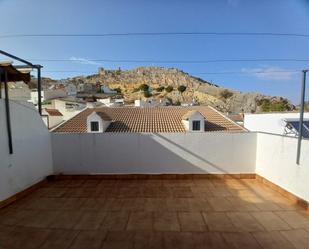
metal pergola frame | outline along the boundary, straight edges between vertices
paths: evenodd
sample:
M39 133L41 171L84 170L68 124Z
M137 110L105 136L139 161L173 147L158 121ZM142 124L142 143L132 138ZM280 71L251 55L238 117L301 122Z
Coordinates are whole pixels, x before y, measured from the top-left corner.
M8 83L10 79L8 76L8 72L5 66L4 68L0 68L0 76L4 76L0 78L0 98L2 98L1 93L1 86L2 81L4 82L5 98L6 119L7 127L8 138L9 152L11 154L13 154L12 132L11 125L10 113L9 98L8 87ZM38 94L38 110L40 115L42 115L41 91L42 87L41 86L41 70L42 66L40 65L35 65L30 62L13 55L6 52L2 50L0 50L0 54L5 55L5 56L18 61L27 65L12 66L11 64L11 68L16 70L17 69L37 69ZM30 74L29 76L29 81L30 79ZM22 74L21 71L20 74Z
M299 166L300 162L301 146L301 144L303 133L303 126L304 114L305 100L306 82L306 73L309 72L309 69L307 69L302 71L303 75L302 79L301 92L301 101L300 112L299 131L298 137L297 152L296 162Z

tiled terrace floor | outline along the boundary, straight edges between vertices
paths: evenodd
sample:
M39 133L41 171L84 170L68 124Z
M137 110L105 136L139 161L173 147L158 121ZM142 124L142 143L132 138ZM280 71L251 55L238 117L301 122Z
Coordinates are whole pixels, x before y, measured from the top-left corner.
M0 248L7 248L11 249L20 248L24 249L33 248L51 248L55 249L68 248L74 249L81 248L85 249L100 248L106 249L113 248L125 249L134 248L163 248L167 249L198 248L211 248L215 249L236 248L259 248L270 249L309 248L309 214L291 203L279 194L259 183L255 180L204 180L62 180L48 183L33 193L21 200L7 207L0 210Z

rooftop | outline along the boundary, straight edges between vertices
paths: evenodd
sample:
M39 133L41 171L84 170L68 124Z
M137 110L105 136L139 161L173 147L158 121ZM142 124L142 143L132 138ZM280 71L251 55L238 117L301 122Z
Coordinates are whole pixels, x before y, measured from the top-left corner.
M103 179L87 178L61 179L45 183L33 193L5 208L0 210L0 248L103 248L162 248L166 249L185 248L227 248L257 248L261 249L278 248L308 248L309 240L309 215L282 195L266 186L255 179L196 179L192 178L182 179Z
M97 112L104 113L113 120L105 132L165 132L185 132L185 128L182 122L183 116L187 116L187 113L199 112L206 118L205 127L205 131L209 132L216 131L241 132L246 130L235 123L213 108L206 106L195 106L193 107L151 107L147 108L131 107L107 108L109 107L87 109L60 126L54 130L54 132L73 133L83 133L87 132L87 117L93 112Z
M45 108L44 110L51 116L63 116L61 112L59 110L55 109Z

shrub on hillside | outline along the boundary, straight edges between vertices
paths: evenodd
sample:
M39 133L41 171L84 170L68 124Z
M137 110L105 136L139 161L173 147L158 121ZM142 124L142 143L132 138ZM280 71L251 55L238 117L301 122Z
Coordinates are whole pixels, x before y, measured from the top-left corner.
M173 91L173 87L169 85L169 86L166 87L165 90L168 94L169 93Z
M179 87L177 88L180 93L184 93L182 92L186 91L186 89L187 87L183 85L179 85L181 86L177 86Z
M233 92L230 91L226 89L224 90L220 93L220 96L225 99L227 99L233 96Z

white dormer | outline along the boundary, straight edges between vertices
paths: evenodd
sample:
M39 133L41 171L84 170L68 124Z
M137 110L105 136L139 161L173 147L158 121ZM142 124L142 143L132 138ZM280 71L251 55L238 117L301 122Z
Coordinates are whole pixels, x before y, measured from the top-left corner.
M205 118L200 112L192 110L193 111L188 111L182 118L182 122L187 132L204 132L205 130Z
M108 115L102 112L92 112L87 118L87 132L90 133L100 133L105 132L109 125L111 124L112 120Z

